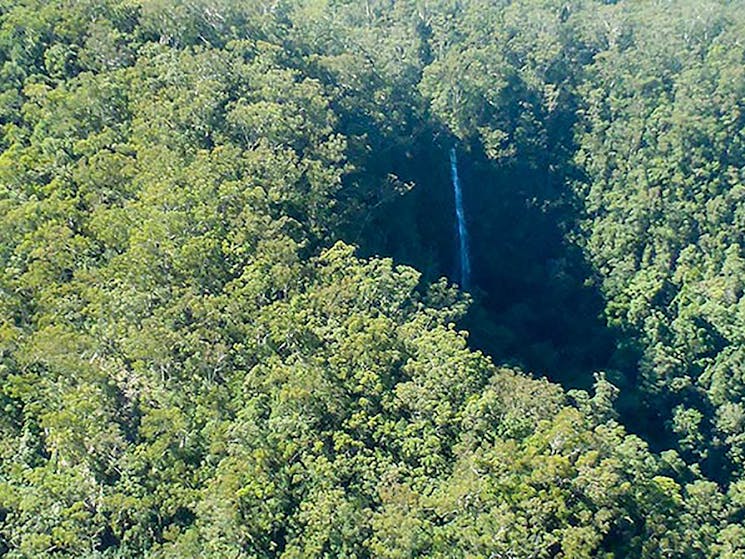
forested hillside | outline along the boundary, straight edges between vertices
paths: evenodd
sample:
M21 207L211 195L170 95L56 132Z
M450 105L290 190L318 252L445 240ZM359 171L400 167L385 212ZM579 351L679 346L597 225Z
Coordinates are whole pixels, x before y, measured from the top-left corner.
M11 559L342 558L745 558L745 1L722 0L0 0L0 556ZM462 290L452 176L457 154L473 276Z

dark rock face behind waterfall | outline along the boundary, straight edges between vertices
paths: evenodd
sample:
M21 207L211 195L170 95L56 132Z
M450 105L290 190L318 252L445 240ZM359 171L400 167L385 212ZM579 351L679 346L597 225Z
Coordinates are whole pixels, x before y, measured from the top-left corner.
M574 219L569 192L546 191L547 177L543 171L514 165L497 165L486 157L478 144L470 146L459 155L435 140L428 148L422 139L423 148L396 162L396 175L416 186L405 194L391 199L372 226L371 244L362 249L375 254L389 254L424 271L431 281L444 274L462 286L465 276L475 301L464 323L471 334L471 342L500 361L519 365L571 388L589 388L594 381L593 371L608 369L618 371L614 381L625 384L634 350L620 349L622 342L603 320L603 302L590 267L579 248L566 239Z

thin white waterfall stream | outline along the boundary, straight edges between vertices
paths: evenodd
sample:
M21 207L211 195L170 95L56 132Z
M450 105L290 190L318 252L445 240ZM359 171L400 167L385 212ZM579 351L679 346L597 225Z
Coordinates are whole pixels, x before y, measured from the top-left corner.
M462 192L458 171L456 150L454 146L450 151L451 175L454 193L457 222L460 272L460 284L462 289L468 289L470 285L471 267L469 252L469 244L468 233L464 210Z

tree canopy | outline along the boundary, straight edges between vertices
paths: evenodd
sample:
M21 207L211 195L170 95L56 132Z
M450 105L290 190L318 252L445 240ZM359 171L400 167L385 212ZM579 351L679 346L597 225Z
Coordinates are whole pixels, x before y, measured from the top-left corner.
M745 205L745 4L739 0L500 0L103 0L0 0L0 556L10 558L412 558L745 558ZM447 154L453 146L460 153L468 224L473 234L474 288L467 294L454 282L455 226Z

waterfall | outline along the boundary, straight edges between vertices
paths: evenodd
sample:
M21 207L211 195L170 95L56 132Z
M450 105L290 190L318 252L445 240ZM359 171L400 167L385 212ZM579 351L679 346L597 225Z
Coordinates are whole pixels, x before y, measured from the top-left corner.
M460 275L460 284L462 289L468 289L470 285L471 267L469 253L469 247L468 234L465 216L461 186L458 173L456 148L454 146L450 151L450 155L451 175L454 193L457 221L459 257Z

